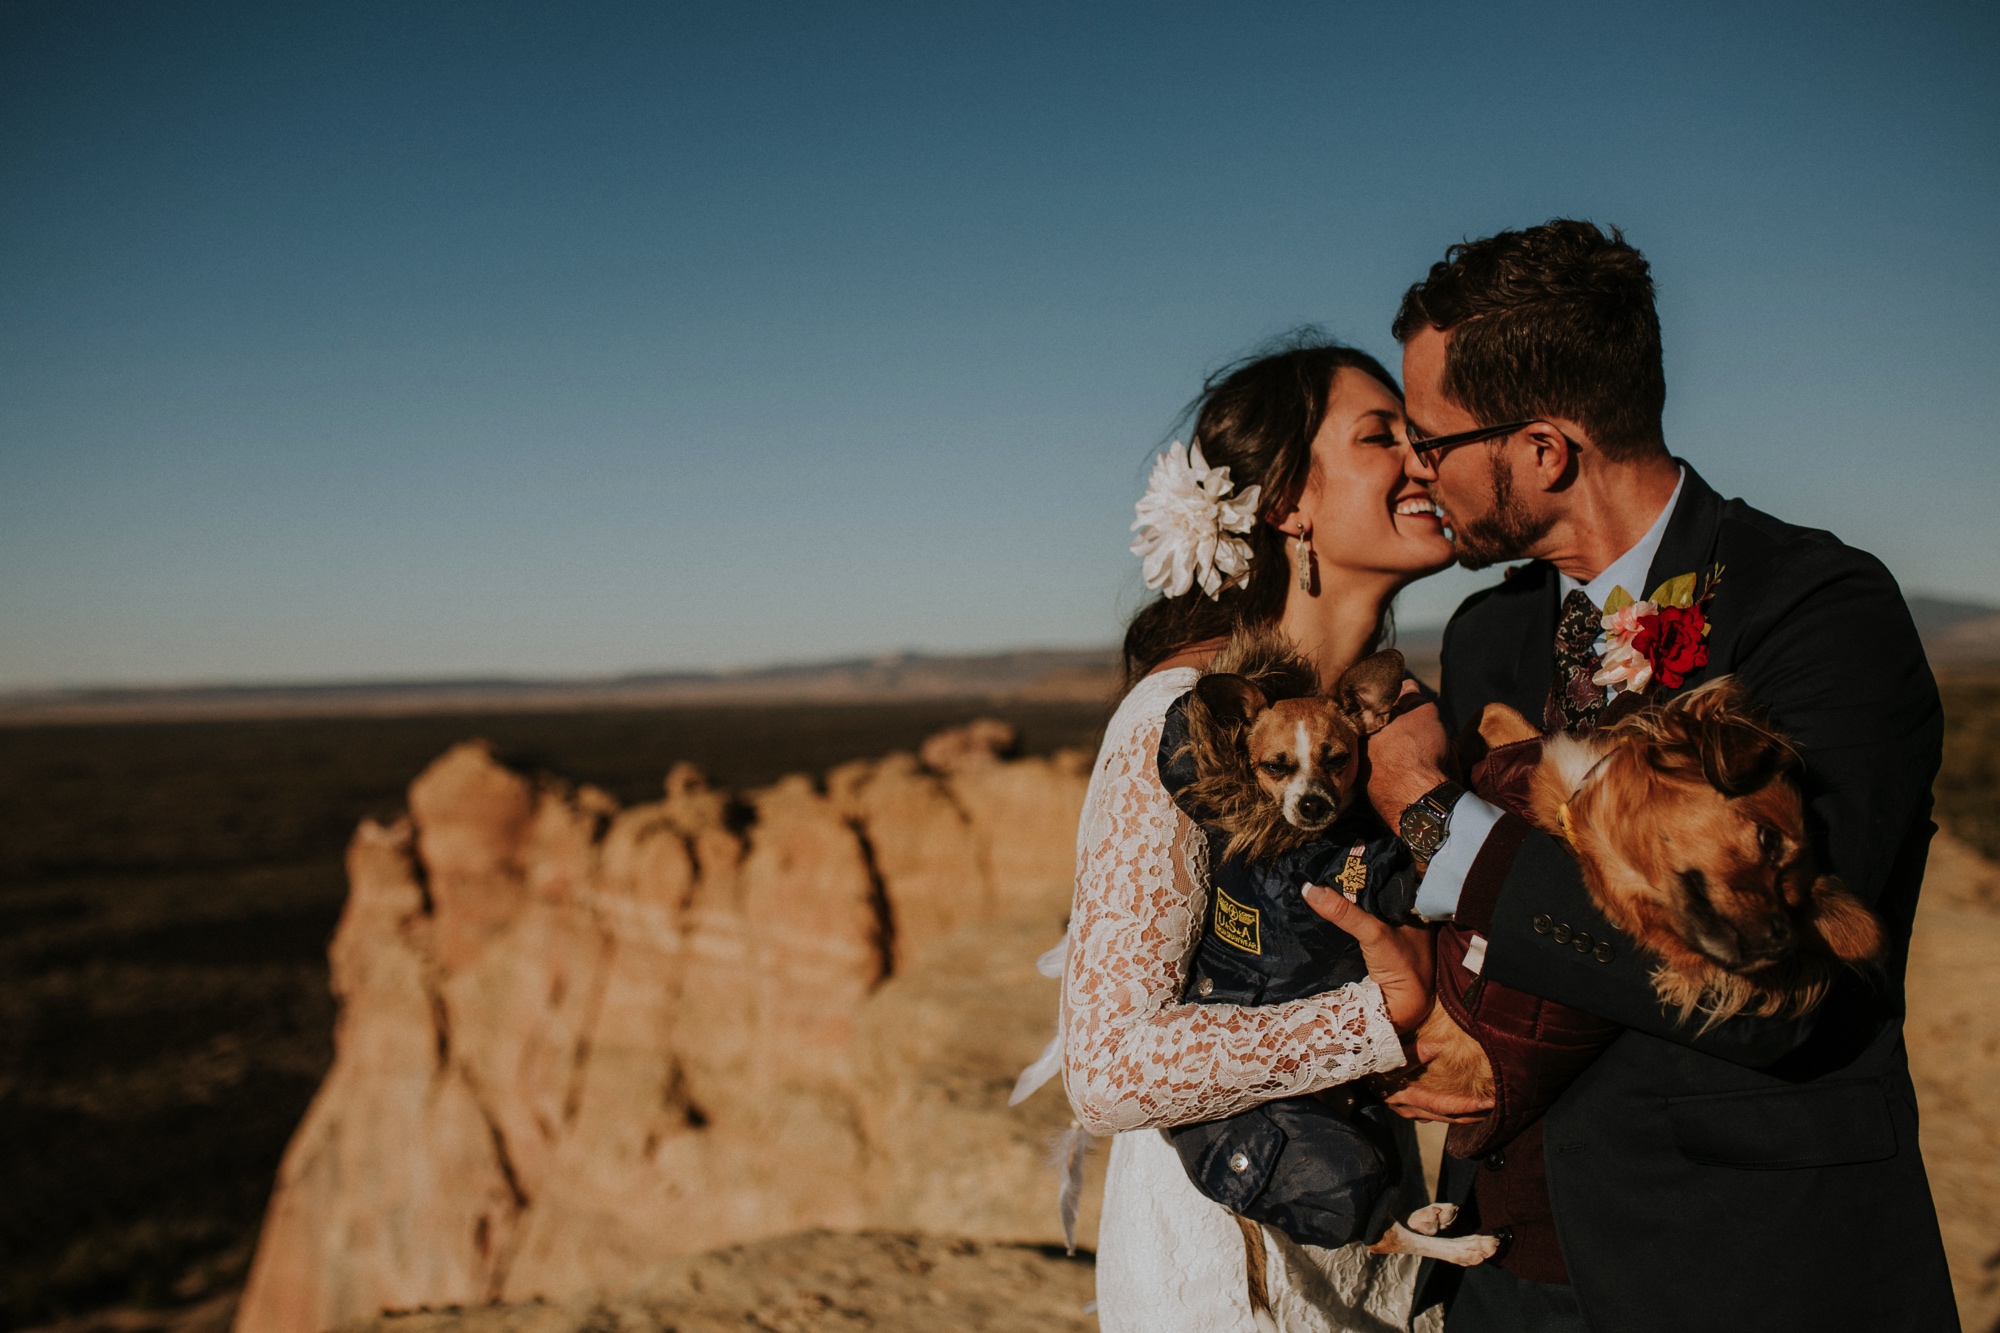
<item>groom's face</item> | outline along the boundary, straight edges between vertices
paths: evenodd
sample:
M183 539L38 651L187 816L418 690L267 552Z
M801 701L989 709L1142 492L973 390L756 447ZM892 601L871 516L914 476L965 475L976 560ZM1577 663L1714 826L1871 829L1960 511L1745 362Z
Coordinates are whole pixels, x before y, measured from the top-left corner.
M1458 562L1470 570L1525 557L1550 530L1554 516L1535 514L1515 491L1510 439L1454 447L1439 455L1410 454L1406 474L1424 484L1453 532ZM1416 436L1435 437L1471 430L1487 425L1443 392L1448 334L1426 327L1404 345L1403 366L1407 418Z

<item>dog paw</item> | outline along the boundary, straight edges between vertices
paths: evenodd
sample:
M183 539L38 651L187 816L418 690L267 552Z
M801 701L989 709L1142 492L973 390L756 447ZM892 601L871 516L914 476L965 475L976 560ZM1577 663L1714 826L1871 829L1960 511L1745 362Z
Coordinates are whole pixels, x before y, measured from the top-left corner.
M1494 1257L1500 1247L1499 1237L1491 1235L1475 1235L1444 1240L1440 1243L1448 1247L1450 1252L1443 1256L1449 1262L1466 1267L1479 1265Z
M1459 1210L1457 1206L1449 1203L1436 1203L1419 1209L1412 1213L1405 1223L1412 1231L1424 1236L1436 1236L1454 1221Z

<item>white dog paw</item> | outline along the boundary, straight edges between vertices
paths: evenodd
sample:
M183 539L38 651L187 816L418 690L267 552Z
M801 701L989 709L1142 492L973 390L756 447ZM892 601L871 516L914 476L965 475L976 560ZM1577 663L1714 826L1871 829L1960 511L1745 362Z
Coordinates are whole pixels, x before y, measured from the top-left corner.
M1499 1238L1491 1235L1474 1235L1465 1237L1445 1239L1439 1243L1452 1247L1452 1252L1448 1257L1448 1261L1461 1266L1475 1266L1493 1258L1500 1248Z
M1411 1230L1424 1236L1436 1236L1454 1221L1459 1211L1458 1206L1448 1203L1435 1203L1419 1209L1412 1213L1406 1223Z

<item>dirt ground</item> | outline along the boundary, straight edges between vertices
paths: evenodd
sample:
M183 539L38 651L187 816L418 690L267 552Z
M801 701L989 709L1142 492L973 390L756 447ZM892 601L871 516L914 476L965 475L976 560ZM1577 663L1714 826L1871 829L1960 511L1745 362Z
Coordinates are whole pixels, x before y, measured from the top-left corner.
M398 1314L347 1326L340 1333L743 1333L748 1329L774 1333L932 1333L943 1328L971 1333L1085 1333L1097 1324L1084 1308L1093 1299L1094 1271L1087 1255L1067 1259L1059 1248L1008 1246L919 1235L809 1232L686 1259L663 1266L636 1291L620 1296L555 1303Z
M1906 1036L1919 1098L1923 1154L1939 1216L1964 1326L1968 1333L2000 1331L2000 1007L1993 1002L2000 993L2000 865L1982 858L1963 843L1942 834L1934 845L1913 937L1908 971Z

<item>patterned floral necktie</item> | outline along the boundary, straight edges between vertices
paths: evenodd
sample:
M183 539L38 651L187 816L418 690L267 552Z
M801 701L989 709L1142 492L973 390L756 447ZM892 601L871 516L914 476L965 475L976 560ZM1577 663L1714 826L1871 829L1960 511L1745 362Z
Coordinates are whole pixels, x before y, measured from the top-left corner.
M1602 632L1602 614L1582 588L1570 591L1563 600L1555 640L1555 673L1545 705L1544 730L1551 733L1561 730L1575 735L1590 729L1607 702L1607 689L1590 682L1601 666L1593 645Z

